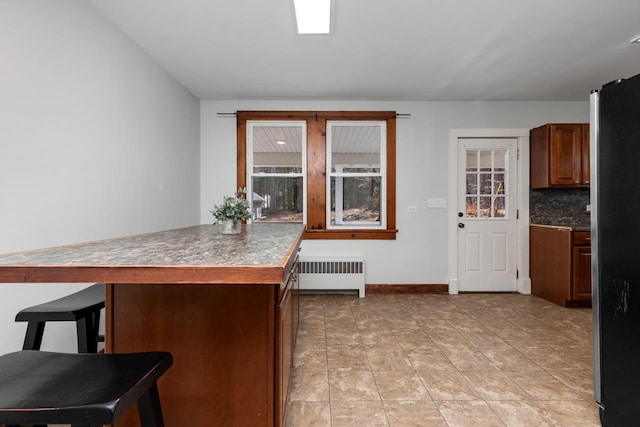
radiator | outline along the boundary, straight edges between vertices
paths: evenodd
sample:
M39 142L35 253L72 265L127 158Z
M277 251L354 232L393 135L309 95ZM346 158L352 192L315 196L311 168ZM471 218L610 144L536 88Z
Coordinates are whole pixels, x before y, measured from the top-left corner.
M332 291L357 290L360 298L364 298L365 294L365 260L362 258L346 258L316 257L301 257L299 263L299 276L300 290L323 290Z

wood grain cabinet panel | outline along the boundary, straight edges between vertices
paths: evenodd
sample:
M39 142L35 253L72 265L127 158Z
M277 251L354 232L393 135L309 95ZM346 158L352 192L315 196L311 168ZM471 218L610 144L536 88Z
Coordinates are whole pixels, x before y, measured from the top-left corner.
M531 288L532 294L561 305L565 305L570 287L572 270L571 265L571 233L568 229L560 230L556 228L531 226L530 231L530 266Z
M547 124L531 130L530 134L531 188L570 187L584 187L589 185L589 124Z
M284 426L286 411L286 407L293 366L293 360L295 344L297 333L299 316L298 273L298 263L296 262L293 266L286 282L285 290L277 307L277 355L277 363L276 372L278 376L276 379L276 394L278 397L276 412L276 417L279 421L281 426Z
M126 284L128 285L107 285L110 331L108 346L111 353L162 350L171 352L174 358L174 366L158 381L166 426L186 425L219 427L236 426L283 427L284 423L299 316L297 259L288 266L290 273L282 285ZM139 427L136 411L132 410L116 423L117 427Z
M573 271L572 298L575 300L586 300L590 301L592 296L591 285L591 246L577 246L573 248Z
M591 258L590 231L572 231L568 228L541 226L530 226L530 265L531 287L532 294L563 306L591 306Z

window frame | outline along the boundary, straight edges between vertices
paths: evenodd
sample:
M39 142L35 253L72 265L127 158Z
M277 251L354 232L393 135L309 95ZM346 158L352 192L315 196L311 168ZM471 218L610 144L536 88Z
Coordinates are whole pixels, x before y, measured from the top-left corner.
M326 154L327 158L327 174L329 175L326 181L326 200L328 201L326 209L326 225L328 230L338 230L349 229L350 225L353 229L382 230L386 229L386 198L381 196L380 205L380 224L364 223L351 223L345 222L341 224L331 224L331 182L332 178L336 178L336 192L337 190L337 178L356 178L381 177L380 188L381 194L386 194L386 182L385 178L386 172L386 121L366 121L346 120L338 121L332 120L327 122ZM365 126L379 126L381 131L380 133L379 172L364 173L362 172L349 173L340 171L333 172L333 161L331 129L335 127L343 127L354 126L358 124ZM355 164L351 166L357 166L360 164ZM336 208L336 218L338 213Z
M236 115L237 119L237 187L247 187L247 121L307 121L306 169L306 210L304 214L306 221L305 239L368 239L395 240L397 235L396 222L396 111L238 111ZM386 225L385 229L365 229L361 227L332 229L327 229L327 195L326 190L329 177L327 170L326 139L327 121L386 121L386 177L385 181Z
M252 168L247 167L247 172L245 185L238 188L247 188L248 198L251 194L251 208L253 213L253 177L259 177L302 178L302 206L303 212L302 219L302 223L306 224L307 201L306 178L306 134L306 121L302 120L271 120L267 121L259 120L247 120L247 135L252 135L253 128L258 127L280 127L285 126L298 127L302 127L301 156L301 173L255 173ZM254 166L253 158L254 154L252 138L248 138L246 142L247 164Z

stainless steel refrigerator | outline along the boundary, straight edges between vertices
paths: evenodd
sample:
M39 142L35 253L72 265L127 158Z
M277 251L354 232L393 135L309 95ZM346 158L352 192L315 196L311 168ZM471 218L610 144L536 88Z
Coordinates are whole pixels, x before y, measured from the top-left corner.
M591 152L592 294L593 294L595 398L600 407L600 418L603 426L612 427L640 426L640 75L610 83L591 94Z

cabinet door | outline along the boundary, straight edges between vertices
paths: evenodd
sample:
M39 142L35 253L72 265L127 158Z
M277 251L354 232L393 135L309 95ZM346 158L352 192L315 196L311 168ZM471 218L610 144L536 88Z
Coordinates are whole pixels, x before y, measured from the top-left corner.
M292 292L293 284L296 279L296 274L290 274L281 300L276 310L277 322L277 341L276 394L276 419L278 422L277 426L284 426L289 386L293 362L293 350L294 318Z
M573 272L572 295L572 299L591 300L591 246L575 246L573 249Z
M548 125L531 129L530 134L530 185L532 189L543 188L549 188L549 142Z
M567 300L571 300L572 262L572 233L566 229L561 229L549 227L530 226L530 267L531 289L532 294L561 305L565 305Z
M291 306L293 323L292 338L292 349L295 350L295 346L296 342L299 323L300 313L300 301L299 278L299 264L298 259L296 259L293 270L291 274L292 285L291 292L292 303Z
M555 124L550 126L550 185L580 185L582 181L582 125L578 124Z
M590 129L589 124L582 124L582 130L581 128L582 136L582 184L586 185L590 185Z

